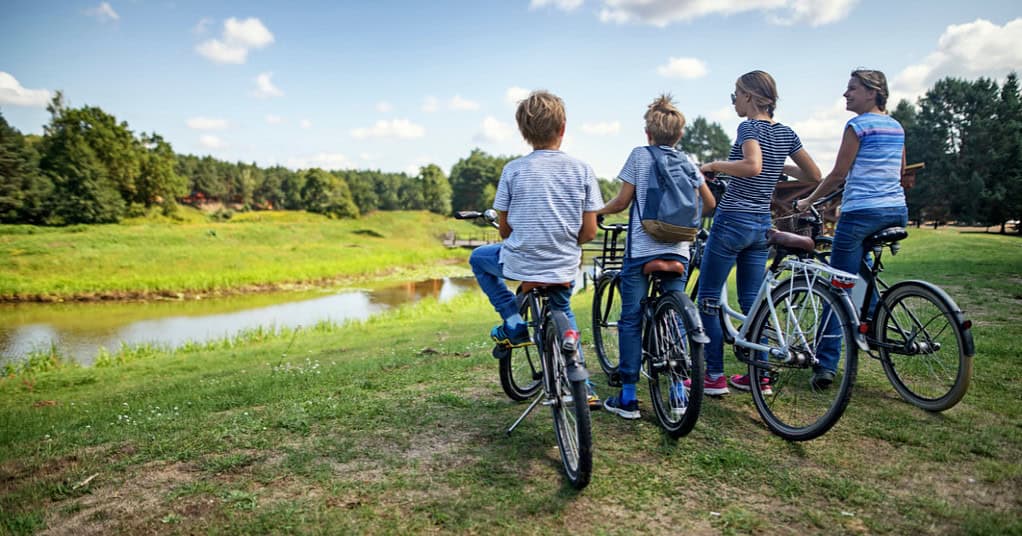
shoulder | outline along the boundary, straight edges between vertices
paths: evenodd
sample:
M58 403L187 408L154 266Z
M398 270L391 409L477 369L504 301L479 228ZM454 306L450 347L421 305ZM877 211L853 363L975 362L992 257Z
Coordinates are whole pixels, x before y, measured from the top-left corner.
M760 129L760 121L752 120L747 119L739 124L737 129L739 141L745 141L749 139L753 139L758 137Z

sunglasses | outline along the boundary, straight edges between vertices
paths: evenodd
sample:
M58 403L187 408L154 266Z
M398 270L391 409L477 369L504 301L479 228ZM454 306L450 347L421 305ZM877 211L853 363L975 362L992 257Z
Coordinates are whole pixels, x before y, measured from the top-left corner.
M730 96L732 105L736 104L737 99L737 95L735 93L731 93Z

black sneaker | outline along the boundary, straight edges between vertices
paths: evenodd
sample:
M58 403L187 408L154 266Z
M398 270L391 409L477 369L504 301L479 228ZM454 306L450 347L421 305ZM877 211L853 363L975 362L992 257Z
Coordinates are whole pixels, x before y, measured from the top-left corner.
M824 390L829 388L834 381L836 375L835 372L827 370L820 370L815 372L814 373L810 382L812 387L817 390Z
M603 406L604 410L614 413L625 419L632 420L640 418L637 400L633 400L627 403L622 403L620 393L603 401Z
M521 324L518 329L514 330L509 329L506 325L501 324L491 329L491 338L499 344L512 348L516 348L525 346L532 344L526 324Z

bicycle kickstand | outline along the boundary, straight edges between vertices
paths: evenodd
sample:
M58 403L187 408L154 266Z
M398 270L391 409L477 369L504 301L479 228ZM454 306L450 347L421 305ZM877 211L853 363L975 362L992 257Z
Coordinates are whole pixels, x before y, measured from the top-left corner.
M544 392L541 390L535 397L533 401L517 419L506 431L506 435L510 436L513 431L533 410L544 398Z

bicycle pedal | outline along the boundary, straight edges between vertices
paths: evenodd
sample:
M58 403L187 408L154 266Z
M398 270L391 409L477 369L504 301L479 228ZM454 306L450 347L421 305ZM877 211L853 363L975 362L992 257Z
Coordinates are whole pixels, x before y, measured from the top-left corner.
M509 358L511 353L511 349L504 345L500 344L496 344L491 352L493 357L499 360Z

